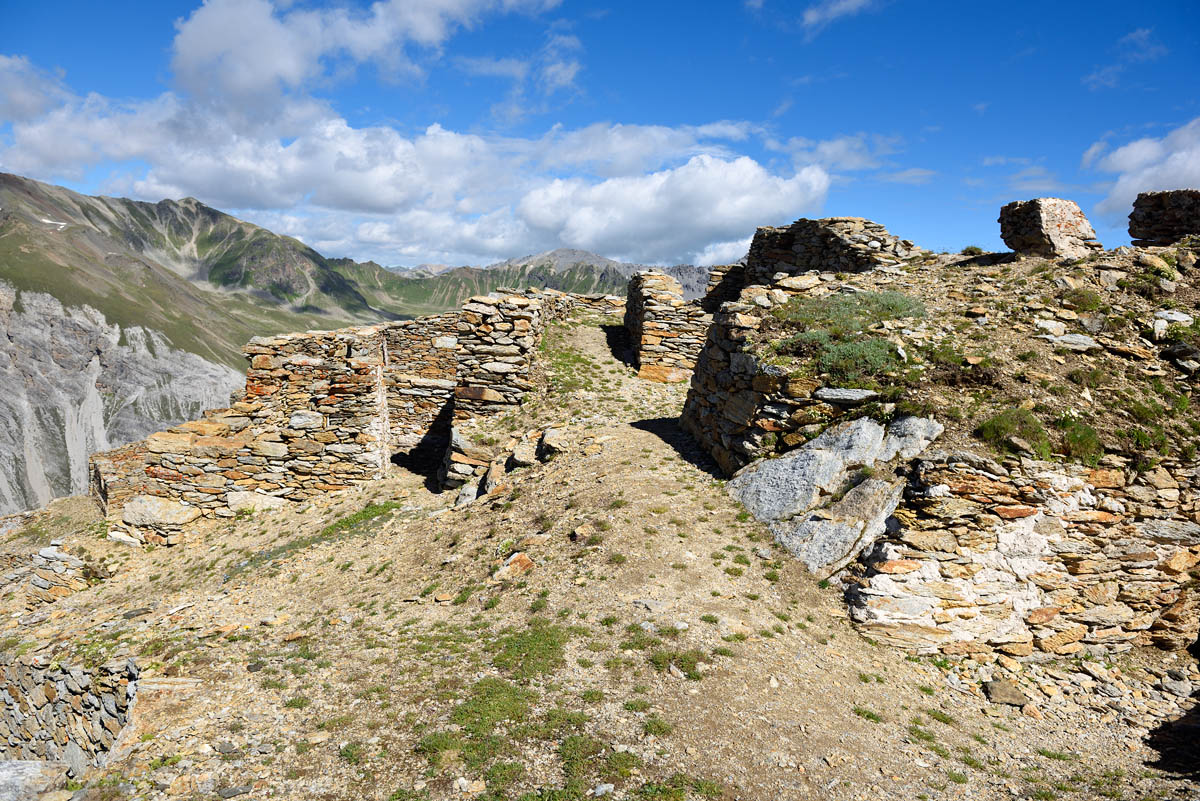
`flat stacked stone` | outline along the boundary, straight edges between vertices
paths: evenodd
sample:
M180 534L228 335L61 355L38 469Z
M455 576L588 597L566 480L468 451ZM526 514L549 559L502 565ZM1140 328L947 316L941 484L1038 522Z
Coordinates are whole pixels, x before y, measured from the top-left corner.
M514 408L536 384L536 353L545 325L579 308L611 316L621 312L623 299L605 295L582 295L544 290L473 297L460 311L379 325L255 338L243 349L249 361L246 384L229 408L210 410L201 418L154 434L141 442L91 457L90 490L104 508L112 538L134 543L174 544L198 517L233 516L234 508L266 508L348 488L382 476L396 450L410 448L431 432L448 432L452 421Z
M747 283L745 275L746 264L744 260L735 264L713 266L710 270L706 291L700 302L703 309L707 312L712 313L718 310L723 303L735 300Z
M1025 460L1012 471L974 453L956 452L925 455L914 467L908 499L894 514L898 524L865 561L867 568L850 593L852 619L871 636L908 648L957 655L995 651L1020 658L1040 651L1058 657L1107 654L1149 644L1180 650L1195 641L1200 617L1190 572L1200 561L1200 484L1199 463L1172 463L1141 475L1117 466L1098 469Z
M102 765L107 752L127 722L136 698L138 667L132 659L120 659L92 668L62 666L43 657L10 657L0 660L4 683L0 688L0 759L59 761L67 763L69 776L80 778L92 767Z
M57 545L52 544L31 554L13 554L7 555L4 575L0 579L0 586L6 592L13 588L24 593L26 609L31 609L43 604L55 602L108 577L108 572L102 567L85 561L63 550Z
M387 407L390 446L395 450L415 446L425 434L439 425L448 426L451 417L457 376L459 312L455 311L385 326L383 333L385 352L382 380Z
M533 365L544 328L544 301L516 294L479 296L471 298L463 307L458 325L459 333L458 371L454 418L459 419L498 413L519 405L525 394L535 388Z
M640 378L662 382L678 382L688 380L695 366L695 359L704 344L707 329L712 319L698 303L685 301L680 283L672 277L658 271L645 271L634 274L629 281L624 320L633 345L635 362Z
M856 217L836 217L820 219L800 219L786 227L761 227L757 229L746 259L745 285L768 285L776 273L792 275L808 272L861 272L900 263L925 252L910 241L901 239L891 234L879 223Z
M1057 198L1038 198L1026 201L1014 201L1001 208L999 220L1002 238L1006 245L1018 254L1051 258L1082 258L1102 250L1102 246L1096 239L1095 231L1077 204L1069 200Z
M1200 189L1179 189L1177 190L1140 193L1135 200L1129 218L1128 230L1135 246L1165 246L1173 244L1189 236L1200 236Z

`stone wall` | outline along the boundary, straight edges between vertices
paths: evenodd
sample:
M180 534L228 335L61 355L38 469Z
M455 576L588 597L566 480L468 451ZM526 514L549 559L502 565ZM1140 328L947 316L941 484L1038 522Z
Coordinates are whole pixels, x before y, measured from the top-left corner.
M1056 656L1098 655L1149 644L1178 649L1194 643L1200 620L1192 570L1200 560L1200 463L1168 462L1141 476L1123 466L1120 458L1108 456L1109 466L1098 469L1026 460L1004 466L970 452L929 452L914 465L905 502L896 512L892 533L874 547L848 593L852 618L872 638L915 649L958 655L995 650L1015 657L1039 653Z
M1014 201L1001 208L999 220L1002 238L1006 245L1018 254L1054 258L1082 258L1102 250L1102 246L1096 239L1095 231L1077 204L1072 201L1058 198L1038 198L1026 201Z
M1141 246L1170 245L1190 235L1200 236L1200 189L1180 189L1169 191L1140 193L1136 198L1129 219L1128 230L1134 245Z
M711 268L705 293L699 302L706 312L713 313L717 311L723 303L735 300L746 285L745 271L746 267L745 261L730 265L719 265Z
M461 419L500 412L518 405L526 393L535 388L533 365L544 328L547 300L519 295L473 297L464 305L459 324L459 345L458 370L454 418Z
M888 265L894 265L924 252L910 241L893 236L882 225L862 218L850 217L815 219L801 219L786 227L761 227L757 229L746 259L744 285L769 285L776 274L796 275L807 272L860 272Z
M101 765L108 751L128 720L136 697L138 669L132 659L121 659L94 668L64 667L38 657L7 658L0 662L4 683L0 688L3 708L0 712L0 759L60 761L67 763L70 777L80 778L92 767Z
M624 321L630 336L639 377L662 382L676 382L688 380L694 370L696 357L704 343L707 329L712 318L698 303L684 301L682 286L672 277L656 271L636 273L629 281Z
M745 288L737 301L724 304L714 316L704 346L699 354L680 422L728 475L750 462L777 449L794 447L840 415L858 396L852 392L848 401L810 378L789 378L781 369L762 360L757 354L753 337L767 313L796 294L825 295L831 282L814 275L785 277L771 287L755 285Z
M152 435L142 442L91 457L91 491L104 507L112 538L129 542L174 543L197 517L234 515L232 507L255 508L344 489L381 476L396 452L410 449L434 430L448 437L451 421L513 409L537 383L536 353L545 325L578 307L608 315L620 312L620 298L534 291L474 297L459 312L378 325L253 339L243 350L250 362L244 389L230 408L211 410L201 418Z
M398 451L415 445L425 433L442 424L447 426L452 410L457 376L459 311L386 326L383 333L387 356L383 372L383 385L387 404L390 448Z

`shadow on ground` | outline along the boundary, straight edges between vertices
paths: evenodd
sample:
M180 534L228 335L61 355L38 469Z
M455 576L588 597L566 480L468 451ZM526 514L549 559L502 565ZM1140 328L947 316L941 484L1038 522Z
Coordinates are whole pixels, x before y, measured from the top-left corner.
M605 335L607 347L614 357L627 366L634 366L633 346L627 329L622 325L603 325L602 329Z
M677 418L662 417L631 422L631 427L653 434L670 446L684 460L716 479L720 479L725 477L717 465L697 444L690 434L682 429Z
M1196 705L1180 719L1164 723L1149 732L1146 742L1151 748L1158 752L1159 758L1150 766L1189 780L1200 781L1200 705ZM1200 639L1189 650L1192 655L1200 658ZM1200 692L1193 694L1193 701L1200 700Z
M450 440L450 430L453 418L453 402L447 401L431 424L429 430L418 443L406 451L394 453L391 458L392 464L423 477L425 489L433 493L442 492L438 474Z

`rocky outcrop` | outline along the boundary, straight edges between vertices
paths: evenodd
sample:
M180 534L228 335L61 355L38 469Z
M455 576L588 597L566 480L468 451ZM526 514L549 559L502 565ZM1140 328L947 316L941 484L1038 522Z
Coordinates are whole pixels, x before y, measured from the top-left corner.
M0 427L0 514L44 505L55 497L84 492L88 485L88 455L140 439L161 427L198 416L204 409L227 404L230 393L241 384L241 376L234 370L172 347L166 337L154 330L114 325L90 307L65 307L49 295L18 291L0 282L0 347Z
M1164 246L1173 244L1188 236L1200 236L1200 189L1179 189L1170 191L1140 193L1135 200L1129 218L1128 230L1135 246Z
M133 659L120 659L92 668L62 666L40 657L10 657L0 661L5 684L0 689L0 759L61 761L67 763L69 776L80 778L92 767L102 765L106 754L127 722L135 701L139 671Z
M682 288L676 280L662 273L648 271L633 275L629 283L624 322L633 346L635 365L640 378L662 382L676 382L689 380L695 365L695 360L703 344L711 318L698 303L684 301Z
M885 532L886 523L900 501L904 481L885 468L896 459L910 459L924 450L944 429L932 419L908 417L884 426L866 417L832 426L808 443L777 458L760 460L743 469L727 485L727 491L760 521L767 523L775 539L806 565L811 572L824 578L842 569Z
M1096 239L1095 231L1077 204L1073 201L1057 198L1037 198L1026 201L1014 201L1001 208L999 220L1003 242L1016 253L1051 258L1083 258L1103 249Z

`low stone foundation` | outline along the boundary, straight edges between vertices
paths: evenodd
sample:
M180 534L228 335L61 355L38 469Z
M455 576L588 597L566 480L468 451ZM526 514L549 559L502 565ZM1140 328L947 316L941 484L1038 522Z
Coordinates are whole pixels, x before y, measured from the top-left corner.
M1054 258L1083 258L1102 249L1091 224L1075 202L1058 198L1037 198L1026 201L1014 201L1003 206L1000 211L1001 236L1006 245L1018 254Z
M0 557L0 569L5 570L0 580L0 592L12 592L23 593L27 610L44 604L55 602L108 577L108 571L101 566L87 562L61 549L55 544L40 549L32 554L6 554Z
M705 340L706 331L712 319L698 303L684 301L682 286L673 278L656 270L636 273L629 282L624 321L632 342L635 364L640 378L663 382L678 382L688 380L695 366L695 360Z
M0 665L5 680L0 692L3 708L0 712L0 759L60 761L69 765L69 776L81 778L90 768L102 765L108 751L128 720L136 697L138 669L132 659L121 659L93 668L67 667L49 663L42 658L4 658Z
M1200 236L1200 189L1180 189L1168 191L1142 193L1137 196L1130 214L1128 230L1135 246L1165 246L1173 244L1190 235Z

